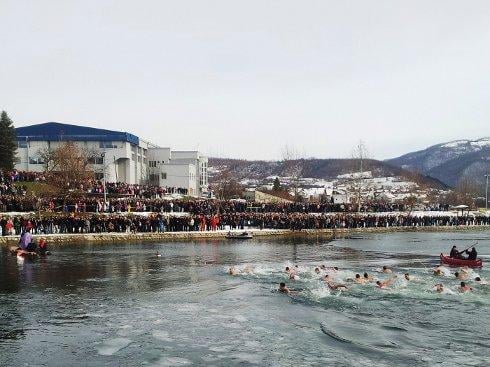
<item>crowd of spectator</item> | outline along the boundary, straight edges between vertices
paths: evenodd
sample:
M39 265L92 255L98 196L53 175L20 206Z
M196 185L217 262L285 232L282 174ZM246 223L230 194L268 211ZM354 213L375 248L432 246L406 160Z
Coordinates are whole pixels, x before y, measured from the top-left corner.
M7 172L0 171L0 183L4 183L27 182L41 182L45 181L45 177L44 173L28 171L21 171L15 170Z
M274 203L257 204L241 200L191 199L186 198L176 199L166 195L173 190L150 185L131 185L123 183L107 183L105 188L107 195L107 201L103 198L104 187L101 181L97 181L87 190L67 196L36 196L29 192L23 182L45 181L41 173L12 171L5 174L0 173L0 213L22 213L0 217L0 228L2 235L19 234L24 230L40 233L145 232L178 231L188 231L253 228L302 230L311 229L377 227L447 226L475 224L480 225L488 225L490 219L486 216L476 217L470 216L434 215L416 216L405 214L411 210L402 203L366 202L361 208L361 213L355 213L355 208L347 205L324 202ZM439 211L448 210L448 205L440 205L430 208ZM36 212L35 216L26 212Z
M50 212L88 212L95 213L106 212L110 213L129 212L162 212L166 213L177 212L187 212L192 214L237 213L252 211L266 213L315 213L348 212L355 211L355 206L327 202L323 203L270 203L266 204L248 203L240 200L194 199L173 199L165 196L148 198L129 195L114 197L108 197L106 201L99 195L89 195L65 197L34 197L25 195L25 191L17 189L17 194L0 194L0 212L24 212L40 210ZM380 212L409 211L410 209L407 205L401 204L377 204L365 205L361 206L361 212ZM448 210L449 206L441 205L430 209L443 210Z
M220 215L181 215L151 214L147 216L137 215L76 215L72 214L47 217L25 216L18 216L4 217L0 219L0 234L5 235L18 235L24 231L28 231L34 234L73 233L96 233L109 232L128 233L200 231L258 229L288 229L298 231L310 229L374 228L401 227L461 226L476 225L490 225L490 216L421 216L385 214L387 215L337 213L333 214L297 213L235 213Z
M183 188L164 187L153 185L144 185L130 184L119 182L108 182L105 186L105 191L107 195L122 196L128 196L143 199L160 199L169 194L176 194L187 195L187 189ZM104 185L102 181L95 181L88 191L91 194L104 194Z

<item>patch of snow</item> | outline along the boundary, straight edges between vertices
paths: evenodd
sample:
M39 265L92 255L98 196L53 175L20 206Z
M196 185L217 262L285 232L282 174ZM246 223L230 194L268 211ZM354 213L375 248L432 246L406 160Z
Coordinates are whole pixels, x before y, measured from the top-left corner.
M350 173L348 174L338 175L337 178L342 179L361 178L372 178L373 176L371 171L366 171L362 172Z
M490 146L490 138L483 138L475 141L471 141L471 146L476 147L482 148L485 147Z
M466 144L470 141L466 140L457 140L455 141L454 141L441 145L441 147L448 148L455 148L460 146L461 145Z

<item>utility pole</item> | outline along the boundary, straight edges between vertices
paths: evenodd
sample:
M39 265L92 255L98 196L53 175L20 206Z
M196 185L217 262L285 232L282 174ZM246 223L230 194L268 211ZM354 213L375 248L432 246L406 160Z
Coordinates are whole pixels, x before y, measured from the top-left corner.
M360 167L359 178L358 197L358 213L362 212L361 211L361 194L362 186L363 168L363 163L362 148L360 144Z
M486 186L485 203L485 208L487 212L488 210L488 187L490 174L487 174L483 176L486 178Z
M102 152L103 166L103 186L104 204L104 209L103 207L104 213L106 210L107 197L106 188L106 181L105 172L106 168L105 163L105 152Z

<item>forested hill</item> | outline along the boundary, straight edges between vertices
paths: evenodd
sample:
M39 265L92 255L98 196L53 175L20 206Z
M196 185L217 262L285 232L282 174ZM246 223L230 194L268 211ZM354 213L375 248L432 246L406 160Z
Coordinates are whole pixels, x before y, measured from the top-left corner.
M354 159L302 159L287 161L270 161L246 160L222 158L209 158L210 176L210 181L219 176L218 172L225 172L238 180L247 179L252 179L263 180L271 176L278 176L283 177L292 176L325 179L331 179L343 174L347 174L359 171L359 161ZM436 188L443 188L447 187L443 183L436 179L422 175L416 174L391 164L382 161L374 160L364 160L363 165L363 170L372 172L375 177L399 176L412 180L418 181L423 184Z

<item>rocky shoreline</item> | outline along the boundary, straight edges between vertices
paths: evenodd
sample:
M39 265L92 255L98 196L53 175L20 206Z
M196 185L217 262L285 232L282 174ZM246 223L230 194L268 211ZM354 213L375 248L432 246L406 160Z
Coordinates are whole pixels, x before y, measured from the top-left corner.
M50 245L79 244L104 244L127 243L158 242L203 240L208 239L224 239L229 231L197 231L193 232L175 232L153 233L93 233L34 235L35 240L44 236ZM331 238L344 237L357 234L370 233L409 232L437 232L460 231L490 231L490 226L486 225L465 225L463 226L452 226L388 227L352 228L330 229L317 229L297 231L287 230L261 229L247 229L246 231L253 234L257 238L265 238L273 236L319 236L327 238ZM0 246L16 246L19 240L19 236L4 236L0 238ZM235 231L234 232L239 233L242 231Z

